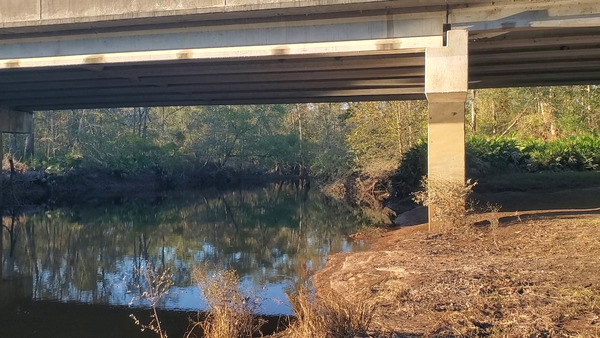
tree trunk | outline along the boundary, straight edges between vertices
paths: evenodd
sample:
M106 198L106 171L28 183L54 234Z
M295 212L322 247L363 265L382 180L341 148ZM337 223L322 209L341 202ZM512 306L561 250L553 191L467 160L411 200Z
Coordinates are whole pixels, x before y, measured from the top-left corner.
M301 112L298 112L298 120L299 140L299 149L300 161L303 168L304 166L303 145L303 136L302 125Z
M403 152L402 130L401 116L402 112L398 109L397 108L394 112L396 125L396 133L398 150L398 154L402 154Z
M27 135L25 141L25 150L24 154L26 159L31 159L34 155L34 133L32 132L28 134Z
M150 108L149 107L145 107L144 109L143 107L143 120L141 132L141 135L143 139L146 139L147 135L147 124L148 124Z
M56 144L55 146L56 138L56 130L55 125L54 112L51 112L50 127L50 132L51 138L49 144L50 142L51 148L51 155L53 159L56 155ZM47 156L50 157L50 154Z
M588 84L587 89L587 99L585 100L586 104L586 113L588 125L588 129L593 133L597 132L598 130L598 122L596 121L597 117L595 118L594 116L600 115L600 114L593 114L592 111L592 86Z
M495 136L497 133L497 114L496 110L495 103L496 102L492 101L492 107L491 105L492 112L493 128L492 132Z
M477 130L477 117L476 102L475 104L476 98L476 90L471 91L473 94L471 102L471 131L474 135L475 134Z
M549 135L545 137L552 139L556 137L558 133L557 129L555 125L555 119L550 104L544 101L540 101L540 112L542 116L542 119Z
M15 157L20 158L20 156L17 156L18 152L17 135L15 134L9 134L10 141L9 144L9 155Z

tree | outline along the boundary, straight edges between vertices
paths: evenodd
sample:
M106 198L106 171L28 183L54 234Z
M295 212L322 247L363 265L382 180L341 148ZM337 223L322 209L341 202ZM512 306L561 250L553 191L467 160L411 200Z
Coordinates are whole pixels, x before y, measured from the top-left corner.
M374 166L382 168L395 169L405 151L411 148L424 133L426 118L426 103L422 101L408 101L396 102L371 102L355 103L350 106L349 112L350 116L349 121L352 127L346 138L347 145L354 156L354 161L360 168L367 169Z

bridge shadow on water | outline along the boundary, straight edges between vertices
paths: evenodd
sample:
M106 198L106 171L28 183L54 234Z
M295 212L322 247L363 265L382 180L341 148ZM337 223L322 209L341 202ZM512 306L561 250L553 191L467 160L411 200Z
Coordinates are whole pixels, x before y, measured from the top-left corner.
M0 325L2 329L0 336L5 337L135 337L157 337L156 333L146 330L142 332L130 317L132 313L143 322L149 322L151 310L121 306L100 305L96 304L66 303L51 301L33 301L29 299L11 305L7 307L0 307ZM196 312L190 311L160 310L159 315L161 325L170 337L185 337L192 325L190 320L196 320L200 314ZM263 334L270 334L283 328L290 321L288 316L260 316L267 322L262 326ZM190 337L201 337L201 331L197 328ZM9 282L1 282L5 285Z

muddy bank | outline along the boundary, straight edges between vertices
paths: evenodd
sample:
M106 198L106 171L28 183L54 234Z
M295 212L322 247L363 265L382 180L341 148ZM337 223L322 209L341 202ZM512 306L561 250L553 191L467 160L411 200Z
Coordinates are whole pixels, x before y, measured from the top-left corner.
M372 330L378 333L392 333L399 337L430 336L595 336L600 330L600 234L600 194L593 195L577 190L559 192L562 201L576 200L583 195L594 208L554 209L556 203L544 205L530 194L511 198L511 202L528 211L514 211L480 214L480 225L461 232L433 236L426 233L426 224L393 230L375 239L371 249L363 252L337 254L329 257L327 267L316 274L313 280L318 292L334 292L350 300L367 298L376 300Z
M307 178L296 175L287 175L274 173L250 172L237 172L228 170L212 171L198 171L182 173L175 175L168 175L159 171L142 172L133 174L121 172L94 170L79 170L61 174L49 174L42 171L28 171L14 174L4 173L3 187L2 191L5 211L14 208L25 209L38 206L58 207L86 203L97 204L111 202L122 203L128 200L143 200L150 201L160 198L161 194L167 191L216 188L221 189L232 189L242 187L254 187L276 182L289 181L294 181L303 186L310 184Z

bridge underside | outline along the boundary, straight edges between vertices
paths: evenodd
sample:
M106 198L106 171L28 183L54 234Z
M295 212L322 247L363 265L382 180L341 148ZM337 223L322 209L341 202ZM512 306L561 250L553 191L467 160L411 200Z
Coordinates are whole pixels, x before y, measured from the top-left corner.
M131 63L117 63L103 66L87 65L52 67L42 70L15 71L7 70L4 77L0 77L0 101L18 110L46 110L76 108L148 106L245 104L319 102L406 99L424 99L424 50L406 53L390 52L376 52L365 55L349 55L345 53L333 53L320 56L295 57L275 56L236 58L220 60L186 60Z
M233 48L185 50L127 53L23 59L17 64L7 61L0 73L0 102L3 107L26 111L84 108L144 106L246 104L425 99L425 47L442 46L441 36L420 38L351 41L338 44L340 52L321 43L262 46L237 50ZM479 88L600 83L600 28L580 28L510 32L491 38L471 39L469 46L469 88ZM415 48L395 48L408 40ZM305 54L293 54L294 49L305 50Z
M123 21L126 26L118 26L121 21L111 18L95 23L90 17L73 24L57 21L46 27L42 19L40 26L12 23L0 28L0 131L25 132L31 129L31 115L22 112L64 109L151 106L249 104L427 99L429 103L429 182L464 184L465 175L464 150L464 107L468 88L485 88L551 85L600 84L600 5L595 1L527 1L521 0L493 2L477 0L457 1L430 0L426 1L356 1L354 6L338 5L275 9L234 13L222 12L190 17L162 16Z

